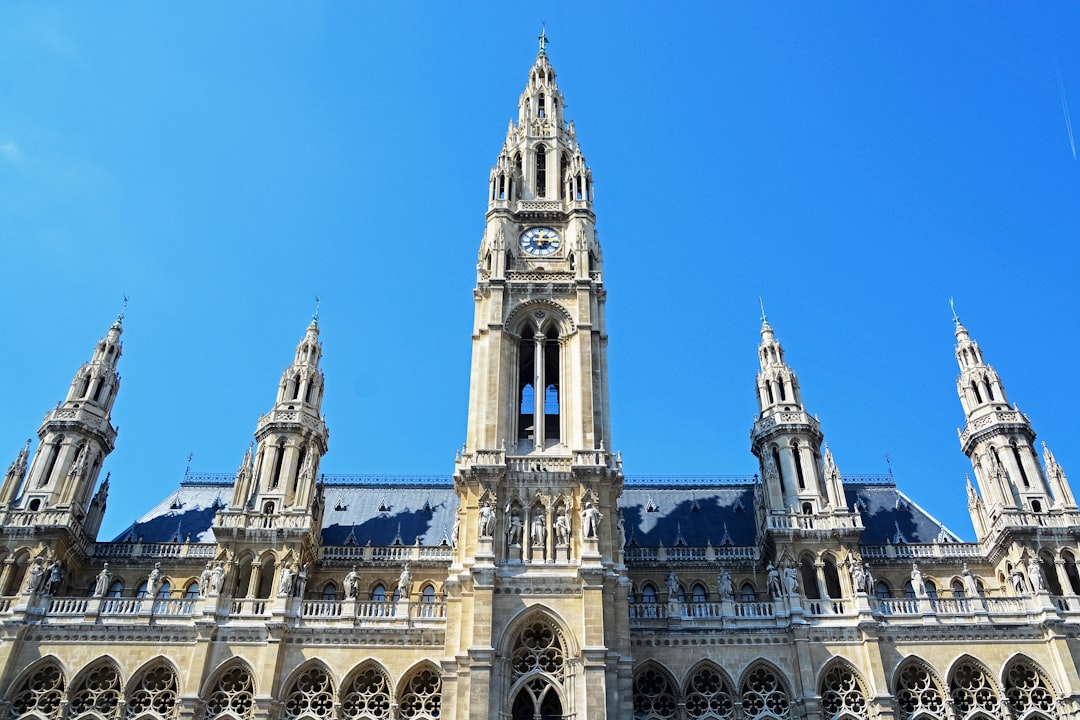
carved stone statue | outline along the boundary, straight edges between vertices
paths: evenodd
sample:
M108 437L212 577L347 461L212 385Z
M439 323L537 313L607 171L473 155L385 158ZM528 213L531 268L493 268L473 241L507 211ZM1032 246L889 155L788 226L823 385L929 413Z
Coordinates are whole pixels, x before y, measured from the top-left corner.
M733 584L730 573L726 568L722 568L718 576L718 588L720 597L722 601L731 601L734 597L734 591Z
M45 569L43 557L38 556L28 570L26 583L24 592L30 594L40 592L44 581Z
M481 506L479 510L479 532L481 537L492 537L494 531L495 521L495 512L490 503L486 501Z
M966 562L963 564L962 577L968 596L973 598L979 596L979 593L977 581L974 575L970 570Z
M288 596L292 590L295 571L291 565L286 565L282 570L280 575L278 592L279 596Z
M205 567L201 573L198 581L199 587L199 592L200 596L204 597L208 594L208 590L210 582L210 578L212 573L212 561L207 561Z
M874 594L875 588L875 580L871 570L871 567L869 563L863 563L863 568L865 575L866 590L868 594Z
M923 598L927 597L926 587L921 572L918 568L917 564L912 563L911 582L913 590L917 598Z
M852 581L854 591L857 593L866 592L865 572L862 564L851 559L849 569Z
M344 594L346 599L356 598L358 594L358 585L359 577L355 566L353 566L349 573L346 574L343 583Z
M302 599L304 598L308 581L308 572L309 564L307 562L301 566L296 579L295 595Z
M678 601L681 591L679 580L675 572L672 569L667 576L667 583L668 597L669 601Z
M56 560L51 564L47 581L45 587L45 592L50 595L54 595L60 590L60 586L65 575L65 569L62 560Z
M1016 595L1024 595L1027 591L1027 585L1019 563L1011 569L1011 578Z
M104 563L103 568L96 578L95 587L93 595L95 597L103 597L108 591L111 579L111 574L108 563Z
M798 573L797 568L793 565L789 565L784 568L784 583L786 594L793 595L798 592Z
M516 508L511 512L510 525L508 532L508 538L510 546L520 546L523 539L523 524L520 513Z
M601 513L595 508L591 502L586 502L585 507L582 512L582 535L586 538L597 538L598 524L602 518Z
M225 572L224 566L222 561L217 561L211 572L208 593L215 596L221 592L224 580Z
M775 599L780 597L782 593L780 579L780 574L776 567L771 562L767 564L767 587L770 595Z
M1030 557L1027 563L1027 572L1032 591L1035 595L1044 591L1044 579L1041 568L1038 561L1035 557Z
M533 515L531 527L531 541L533 545L543 545L545 541L546 531L543 515L540 511L536 511Z
M156 597L158 590L162 583L162 573L160 567L160 562L156 562L148 577L147 584L147 593L149 597Z
M570 524L564 509L560 508L556 517L555 524L556 537L558 545L568 545L570 536Z
M408 599L411 592L412 579L409 564L406 563L399 576L398 587L401 599Z

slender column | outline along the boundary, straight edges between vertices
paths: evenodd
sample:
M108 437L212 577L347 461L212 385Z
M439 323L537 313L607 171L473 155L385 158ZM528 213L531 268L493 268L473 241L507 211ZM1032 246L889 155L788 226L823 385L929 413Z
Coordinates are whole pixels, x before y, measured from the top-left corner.
M544 446L545 430L545 421L544 408L546 391L545 387L544 366L544 354L546 337L542 332L538 332L534 338L534 448L542 450Z
M779 447L779 452L785 489L784 504L785 508L789 507L791 503L791 498L797 497L798 491L798 473L795 465L793 452L790 445L783 445Z
M253 560L252 564L250 577L246 594L246 598L255 598L257 594L260 581L262 567L261 564L256 564Z
M1059 557L1054 560L1055 569L1059 584L1061 588L1062 595L1070 595L1074 594L1071 582L1066 571L1065 566L1066 561ZM4 586L1 579L0 581L0 587Z
M819 596L823 601L830 598L824 573L824 562L820 559L814 562L816 578L819 590Z

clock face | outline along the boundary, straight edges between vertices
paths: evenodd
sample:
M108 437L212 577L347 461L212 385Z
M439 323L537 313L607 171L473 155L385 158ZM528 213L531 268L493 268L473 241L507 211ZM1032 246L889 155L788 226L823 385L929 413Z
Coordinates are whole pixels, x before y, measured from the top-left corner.
M551 228L541 227L534 227L527 230L521 235L520 242L522 248L527 252L536 256L545 256L553 254L561 248L561 242L557 232Z

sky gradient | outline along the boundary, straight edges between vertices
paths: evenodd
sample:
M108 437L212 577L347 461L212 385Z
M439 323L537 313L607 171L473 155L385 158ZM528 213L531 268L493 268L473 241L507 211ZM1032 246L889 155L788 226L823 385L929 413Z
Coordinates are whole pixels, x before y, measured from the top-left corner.
M0 416L0 463L11 463L129 297L114 423L121 431L106 465L113 486L101 538L108 539L180 484L191 452L193 472L234 472L320 297L330 449L323 472L449 475L465 434L476 257L485 222L487 179L534 58L541 20L546 21L550 58L595 180L598 229L604 250L613 433L628 475L752 474L748 433L754 417L760 297L843 474L893 471L900 488L960 536L972 539L956 428L962 425L949 298L1016 402L1077 484L1080 480L1080 444L1072 407L1079 378L1080 173L1068 110L1080 111L1080 7L1076 4L652 4L548 3L532 17L503 4L447 3L88 3L10 2L0 6L0 289L6 410Z

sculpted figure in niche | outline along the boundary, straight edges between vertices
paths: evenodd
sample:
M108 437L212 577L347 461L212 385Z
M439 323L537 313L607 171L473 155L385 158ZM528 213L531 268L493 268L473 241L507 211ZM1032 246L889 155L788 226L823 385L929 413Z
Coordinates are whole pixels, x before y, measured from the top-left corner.
M296 579L295 595L303 600L305 594L308 581L308 570L309 564L306 563L301 566Z
M570 536L570 526L569 521L564 509L560 507L555 522L555 527L557 542L560 545L568 545Z
M784 570L784 581L786 594L793 595L798 592L798 573L797 568L793 565L787 565Z
M850 562L850 573L855 593L866 592L866 583L865 572L862 564L857 562L852 559Z
M734 590L731 576L728 570L725 568L720 571L718 578L718 589L721 600L726 601L731 601L734 596Z
M162 582L162 573L160 567L160 562L156 562L149 575L147 582L147 592L150 597L156 597L159 588Z
M51 564L48 578L45 589L46 593L50 595L54 595L59 591L61 583L65 574L65 570L62 561L56 560Z
M523 539L523 524L520 511L515 508L511 513L510 525L508 533L509 544L512 546L520 546Z
M597 538L598 524L602 518L601 513L595 508L591 502L586 502L584 510L582 512L582 533L585 538Z
M281 596L288 596L292 590L295 571L291 565L287 565L282 569L279 581L279 587L278 591Z
M480 508L479 513L479 531L481 537L492 537L494 531L495 519L495 512L490 503L485 501Z
M1041 568L1038 561L1035 557L1030 557L1027 563L1027 572L1032 591L1035 594L1042 592L1044 588L1044 580Z
M97 575L94 592L94 597L103 597L108 590L110 584L111 576L108 563L105 563L101 572Z
M770 595L775 599L780 597L782 593L780 579L780 574L776 567L770 562L767 566L767 587Z
M408 599L411 591L412 579L409 564L406 563L399 576L399 581L398 586L401 599Z
M1026 594L1027 586L1024 576L1019 563L1011 569L1011 578L1015 591L1017 595L1022 595Z
M546 537L546 530L544 520L542 513L539 510L534 513L531 528L531 540L534 545L543 545Z
M865 576L866 592L873 595L875 587L875 580L871 570L871 567L869 563L864 563L863 568Z
M222 588L225 574L224 566L222 561L217 561L211 572L208 592L211 596L219 594Z

